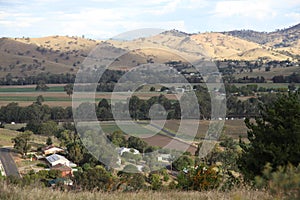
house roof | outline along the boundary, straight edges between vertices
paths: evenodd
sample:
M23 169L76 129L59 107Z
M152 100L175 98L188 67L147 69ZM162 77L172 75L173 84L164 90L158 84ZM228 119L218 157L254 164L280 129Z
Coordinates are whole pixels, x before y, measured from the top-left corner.
M65 179L63 178L58 178L54 179L49 181L48 180L49 184L53 185L54 184L60 183L64 183Z
M44 151L50 149L54 147L53 145L48 145L50 146L43 147L42 150Z
M55 164L55 162L62 163L71 167L76 167L76 164L73 163L63 156L56 154L52 154L54 155L47 156L46 159L51 165Z
M72 185L73 183L73 181L69 179L61 178L57 178L49 181L47 182L51 185L55 185L59 183L63 183L65 185Z
M59 160L68 161L68 159L67 159L63 156L56 154L52 154L54 155L47 156L46 159L48 162L52 163Z
M45 151L52 149L62 150L62 151L64 150L60 148L52 145L50 145L48 146L43 148L42 150Z
M60 163L56 165L50 168L54 170L65 171L70 171L73 169L69 167Z

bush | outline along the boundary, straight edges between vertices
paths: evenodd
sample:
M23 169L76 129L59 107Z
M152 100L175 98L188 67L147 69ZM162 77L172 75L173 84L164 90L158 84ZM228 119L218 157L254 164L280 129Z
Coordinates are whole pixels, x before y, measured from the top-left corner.
M47 168L49 167L45 164L43 163L37 163L36 166L38 167Z
M187 190L196 190L201 191L213 189L217 188L219 186L221 177L213 165L209 167L203 164L198 166L194 169L192 168L188 169L188 173L180 172L177 178L178 183L177 187L180 189Z
M173 167L178 170L179 170L179 171L184 169L190 166L193 166L194 163L192 158L191 157L186 155L183 155L181 156L176 160L172 163Z
M135 165L129 164L130 165L126 165L123 170L124 172L129 173L139 173L139 171L137 167Z
M153 190L157 190L161 189L162 185L162 181L159 174L150 174L148 180L149 178L149 182L151 185L151 189Z
M275 196L279 199L288 199L290 200L295 199L300 199L300 163L297 168L290 164L285 167L278 167L277 171L272 172L272 168L270 163L267 163L263 171L263 175L261 176L256 176L255 179L255 184L258 188L262 189L263 188L267 189L271 194Z

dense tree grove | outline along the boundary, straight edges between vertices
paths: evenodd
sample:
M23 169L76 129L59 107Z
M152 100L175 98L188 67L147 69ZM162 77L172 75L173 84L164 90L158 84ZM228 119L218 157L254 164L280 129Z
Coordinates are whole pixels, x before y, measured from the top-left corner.
M273 82L276 83L300 83L300 74L296 73L292 73L291 75L287 76L280 75L278 76L274 76L272 79Z
M11 122L22 123L26 122L32 125L37 124L51 120L57 121L64 120L72 119L72 108L70 107L62 108L64 107L50 107L47 105L43 105L41 101L38 101L26 107L19 106L18 103L12 102L7 105L0 108L0 121L9 123ZM39 96L37 100L41 99L39 98Z

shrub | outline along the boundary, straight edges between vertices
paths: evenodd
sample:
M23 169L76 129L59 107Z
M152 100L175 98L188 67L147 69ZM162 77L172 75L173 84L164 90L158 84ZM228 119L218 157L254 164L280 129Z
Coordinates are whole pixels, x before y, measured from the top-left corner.
M149 182L151 185L151 189L153 190L157 190L161 189L162 185L162 181L159 174L150 174L149 177Z
M215 166L209 166L209 167L203 164L201 164L194 169L194 168L189 168L187 173L181 172L179 174L177 178L178 183L177 187L184 190L195 190L202 191L216 188L219 186L221 177L215 168Z
M43 163L37 163L36 166L38 167L47 168L49 167L45 164Z
M255 179L255 184L258 188L262 189L263 188L267 189L271 194L275 196L279 199L288 199L290 200L295 199L300 199L300 163L297 168L290 164L285 167L278 167L276 171L272 172L272 168L270 163L267 163L263 171L263 175L261 176L256 176Z

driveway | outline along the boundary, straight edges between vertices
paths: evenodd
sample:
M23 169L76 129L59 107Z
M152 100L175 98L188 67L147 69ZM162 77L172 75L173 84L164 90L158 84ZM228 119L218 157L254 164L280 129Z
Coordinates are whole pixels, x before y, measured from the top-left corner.
M10 153L11 150L8 148L0 148L0 158L4 169L6 174L6 176L13 176L20 177L20 173L19 175L18 169L15 162Z

